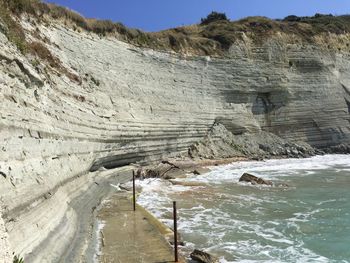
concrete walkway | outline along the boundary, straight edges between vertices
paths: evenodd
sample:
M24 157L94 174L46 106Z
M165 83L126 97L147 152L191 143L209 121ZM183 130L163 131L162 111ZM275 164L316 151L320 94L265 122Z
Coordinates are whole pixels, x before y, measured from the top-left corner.
M157 226L157 221L140 207L137 207L136 212L133 211L130 194L117 194L108 201L99 212L99 218L105 222L105 226L102 231L102 254L99 262L108 263L114 262L119 263L151 263L174 262L174 255L173 250L167 242Z

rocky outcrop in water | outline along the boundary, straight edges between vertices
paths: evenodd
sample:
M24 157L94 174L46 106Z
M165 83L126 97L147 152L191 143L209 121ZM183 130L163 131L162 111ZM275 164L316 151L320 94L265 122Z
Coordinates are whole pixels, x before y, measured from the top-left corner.
M111 37L102 37L90 32L68 29L61 22L43 23L24 16L20 22L25 29L29 40L40 42L60 61L60 70L32 55L24 56L0 31L0 137L1 141L0 158L0 235L7 251L0 252L9 256L14 252L22 256L29 262L84 261L91 245L88 240L92 230L84 231L79 225L87 215L81 211L93 211L107 191L102 185L108 188L107 179L115 176L110 169L133 163L146 164L160 161L167 157L175 157L189 153L194 158L223 158L233 156L269 157L273 156L304 157L315 154L311 147L326 148L342 144L347 145L350 140L349 120L350 104L350 57L348 53L329 50L325 45L299 43L281 35L272 36L269 40L260 44L253 44L247 36L233 45L225 58L189 57L139 48L119 41Z
M196 262L203 263L219 263L219 259L216 257L206 252L199 250L195 249L190 255L191 259L195 260Z
M239 182L248 182L254 185L259 184L272 186L274 184L271 181L265 180L261 178L248 173L245 173L240 177Z

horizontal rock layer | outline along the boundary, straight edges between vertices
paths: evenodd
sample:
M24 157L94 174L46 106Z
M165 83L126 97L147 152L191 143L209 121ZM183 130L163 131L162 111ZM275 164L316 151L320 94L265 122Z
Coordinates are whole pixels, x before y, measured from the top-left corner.
M303 141L320 148L349 142L350 82L350 58L348 53L334 53L317 46L290 44L282 38L275 37L261 46L252 46L248 41L231 47L229 58L213 59L205 57L186 58L176 55L137 48L111 38L101 38L95 35L66 29L58 23L54 25L36 25L23 21L23 25L46 40L46 45L70 73L78 76L81 80L75 81L44 63L32 63L12 46L4 35L0 33L0 137L1 141L0 158L0 203L10 251L23 256L33 262L52 262L59 259L70 240L74 239L74 226L80 216L71 201L94 184L93 178L103 178L97 170L103 167L109 169L135 162L149 163L187 150L189 146L203 138L215 123L221 123L234 134L249 132L267 131L292 141ZM62 233L65 226L68 234L60 237L65 240L53 245L52 233ZM52 242L51 246L39 252L45 242ZM45 251L49 251L50 258L45 257Z

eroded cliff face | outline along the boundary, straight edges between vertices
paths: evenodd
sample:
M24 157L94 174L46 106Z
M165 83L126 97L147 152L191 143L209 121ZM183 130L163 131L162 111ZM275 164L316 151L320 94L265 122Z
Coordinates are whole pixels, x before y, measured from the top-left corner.
M282 36L275 36L260 46L253 46L248 39L231 47L229 58L213 59L206 57L185 57L138 48L111 38L101 38L97 35L69 30L58 24L34 26L27 22L21 22L28 30L35 31L46 41L46 45L68 71L81 79L73 80L42 62L32 63L25 57L0 33L0 93L1 100L0 121L0 196L1 213L7 233L4 237L10 254L14 252L23 256L33 262L55 262L67 257L67 246L76 239L80 217L77 203L72 200L98 187L97 182L103 182L113 174L108 171L101 171L101 166L108 169L136 162L149 163L187 151L189 146L203 138L215 123L220 123L234 134L251 133L263 130L292 141L302 141L319 148L350 142L350 57L348 53L329 51L322 46L291 44ZM89 246L81 246L80 257ZM0 219L0 235L2 226Z

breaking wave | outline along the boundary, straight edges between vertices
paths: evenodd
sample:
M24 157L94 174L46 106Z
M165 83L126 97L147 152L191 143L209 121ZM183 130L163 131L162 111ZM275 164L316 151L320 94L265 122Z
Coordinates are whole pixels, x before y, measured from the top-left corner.
M172 223L172 201L177 199L179 210L179 230L186 244L182 251L188 253L195 248L199 248L220 256L223 262L349 262L350 256L347 246L350 242L350 208L348 204L350 197L348 189L350 182L349 170L350 166L350 156L344 155L327 155L304 159L272 160L261 162L240 162L218 167L211 167L211 172L196 176L190 175L186 178L177 180L206 182L203 186L192 186L174 185L169 182L158 179L150 179L137 182L143 189L138 202L171 227ZM262 187L238 182L239 178L245 171L267 179L279 182L286 182L290 187L283 189L276 187Z

